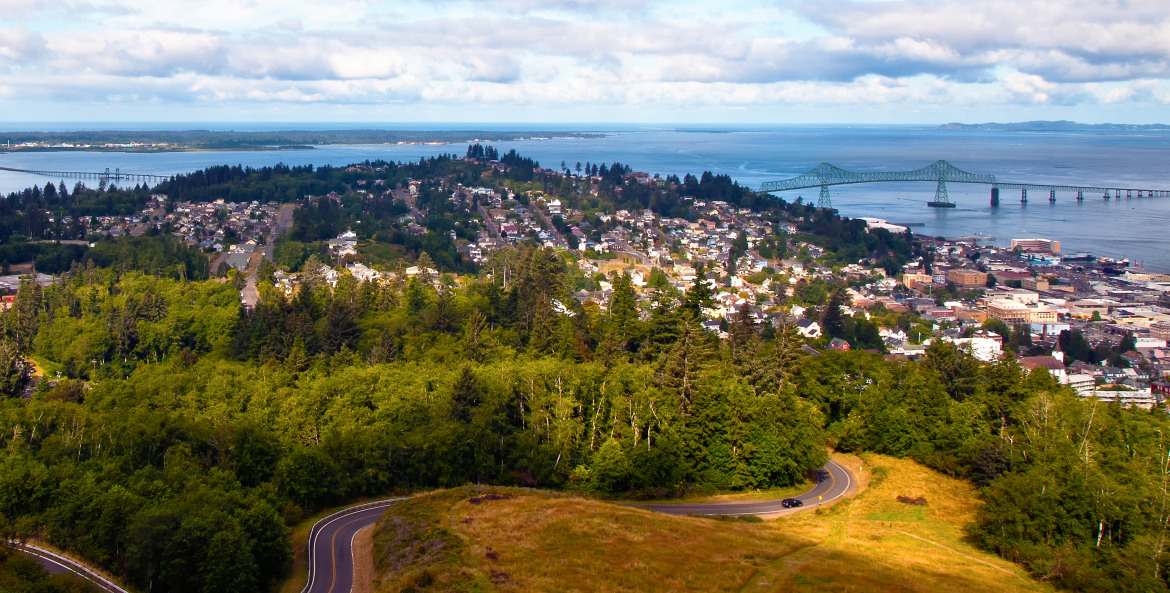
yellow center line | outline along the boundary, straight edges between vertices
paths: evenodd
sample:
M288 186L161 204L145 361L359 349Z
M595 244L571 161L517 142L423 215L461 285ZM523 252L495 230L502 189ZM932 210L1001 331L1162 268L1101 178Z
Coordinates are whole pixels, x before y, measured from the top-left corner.
M342 525L335 530L331 540L331 563L332 567L331 584L328 593L333 593L336 583L337 572L336 559L336 538L338 533L343 529L348 526L367 519L363 518L358 518L350 521Z

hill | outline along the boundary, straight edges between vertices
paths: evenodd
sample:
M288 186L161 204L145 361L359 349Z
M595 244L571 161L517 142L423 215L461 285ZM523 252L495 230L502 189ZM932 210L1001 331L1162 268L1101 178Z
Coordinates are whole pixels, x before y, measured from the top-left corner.
M1163 124L1114 124L1110 123L1096 124L1088 124L1063 120L1059 121L1037 121L1002 123L994 122L971 124L954 122L938 126L938 129L951 130L988 130L1022 132L1067 132L1076 131L1099 132L1158 131L1170 130L1170 126Z
M834 507L769 522L719 521L710 518L666 516L570 495L509 488L463 487L422 496L387 511L372 539L376 573L369 591L383 592L439 590L524 591L826 591L849 590L958 591L1052 591L1049 586L1030 580L1021 568L966 544L963 527L972 521L979 503L970 484L940 475L911 461L867 454L861 477L870 484L857 496ZM897 497L926 498L924 506L899 502Z

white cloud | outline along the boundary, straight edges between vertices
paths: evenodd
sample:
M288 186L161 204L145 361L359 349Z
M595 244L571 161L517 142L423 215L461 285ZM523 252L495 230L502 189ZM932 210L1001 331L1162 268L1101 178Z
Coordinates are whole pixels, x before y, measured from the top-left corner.
M200 2L25 0L0 0L0 90L35 101L146 101L184 106L204 102L376 105L425 101L447 106L548 106L571 115L578 106L631 110L710 108L754 109L763 115L789 105L891 110L958 109L972 105L1095 105L1127 113L1126 107L1162 105L1170 92L1170 17L1161 0L1130 0L1122 6L1109 0L1062 1L838 0L804 3L734 0L717 7L701 0L507 0L491 3L463 0L402 1L334 0L325 11L318 3L284 0L207 0Z
M0 28L0 58L6 58L13 61L30 59L40 57L46 53L47 45L43 36L22 26Z

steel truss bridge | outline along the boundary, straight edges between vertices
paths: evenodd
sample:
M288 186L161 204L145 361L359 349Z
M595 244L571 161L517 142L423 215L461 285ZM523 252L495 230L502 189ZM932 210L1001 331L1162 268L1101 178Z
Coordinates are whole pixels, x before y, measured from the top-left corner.
M5 167L0 167L0 171L4 171L31 174L63 179L67 178L84 179L95 179L107 182L112 181L116 182L124 180L131 181L141 181L153 183L159 183L169 180L171 176L129 173L122 172L116 168L112 173L108 167L102 172L57 171L43 170L33 170Z
M1129 197L1170 197L1170 190L1122 187L1056 185L1000 182L992 175L975 174L964 171L944 160L939 160L925 167L911 171L891 172L871 172L861 173L844 170L829 163L823 163L803 174L786 180L766 182L761 185L760 191L768 193L809 188L820 188L818 207L831 208L829 186L839 185L890 182L936 182L935 200L930 205L951 206L945 183L962 183L991 185L991 205L998 205L1000 189L1021 191L1021 203L1027 204L1027 191L1048 192L1050 202L1055 204L1057 191L1066 192L1075 192L1078 202L1083 201L1086 193L1102 195L1104 199L1120 199L1123 191Z

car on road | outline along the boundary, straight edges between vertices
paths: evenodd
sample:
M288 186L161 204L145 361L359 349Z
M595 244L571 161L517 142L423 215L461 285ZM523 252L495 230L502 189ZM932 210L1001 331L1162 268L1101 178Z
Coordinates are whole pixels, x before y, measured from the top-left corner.
M786 498L781 501L781 506L785 508L793 508L802 507L804 503L800 500L795 498Z

